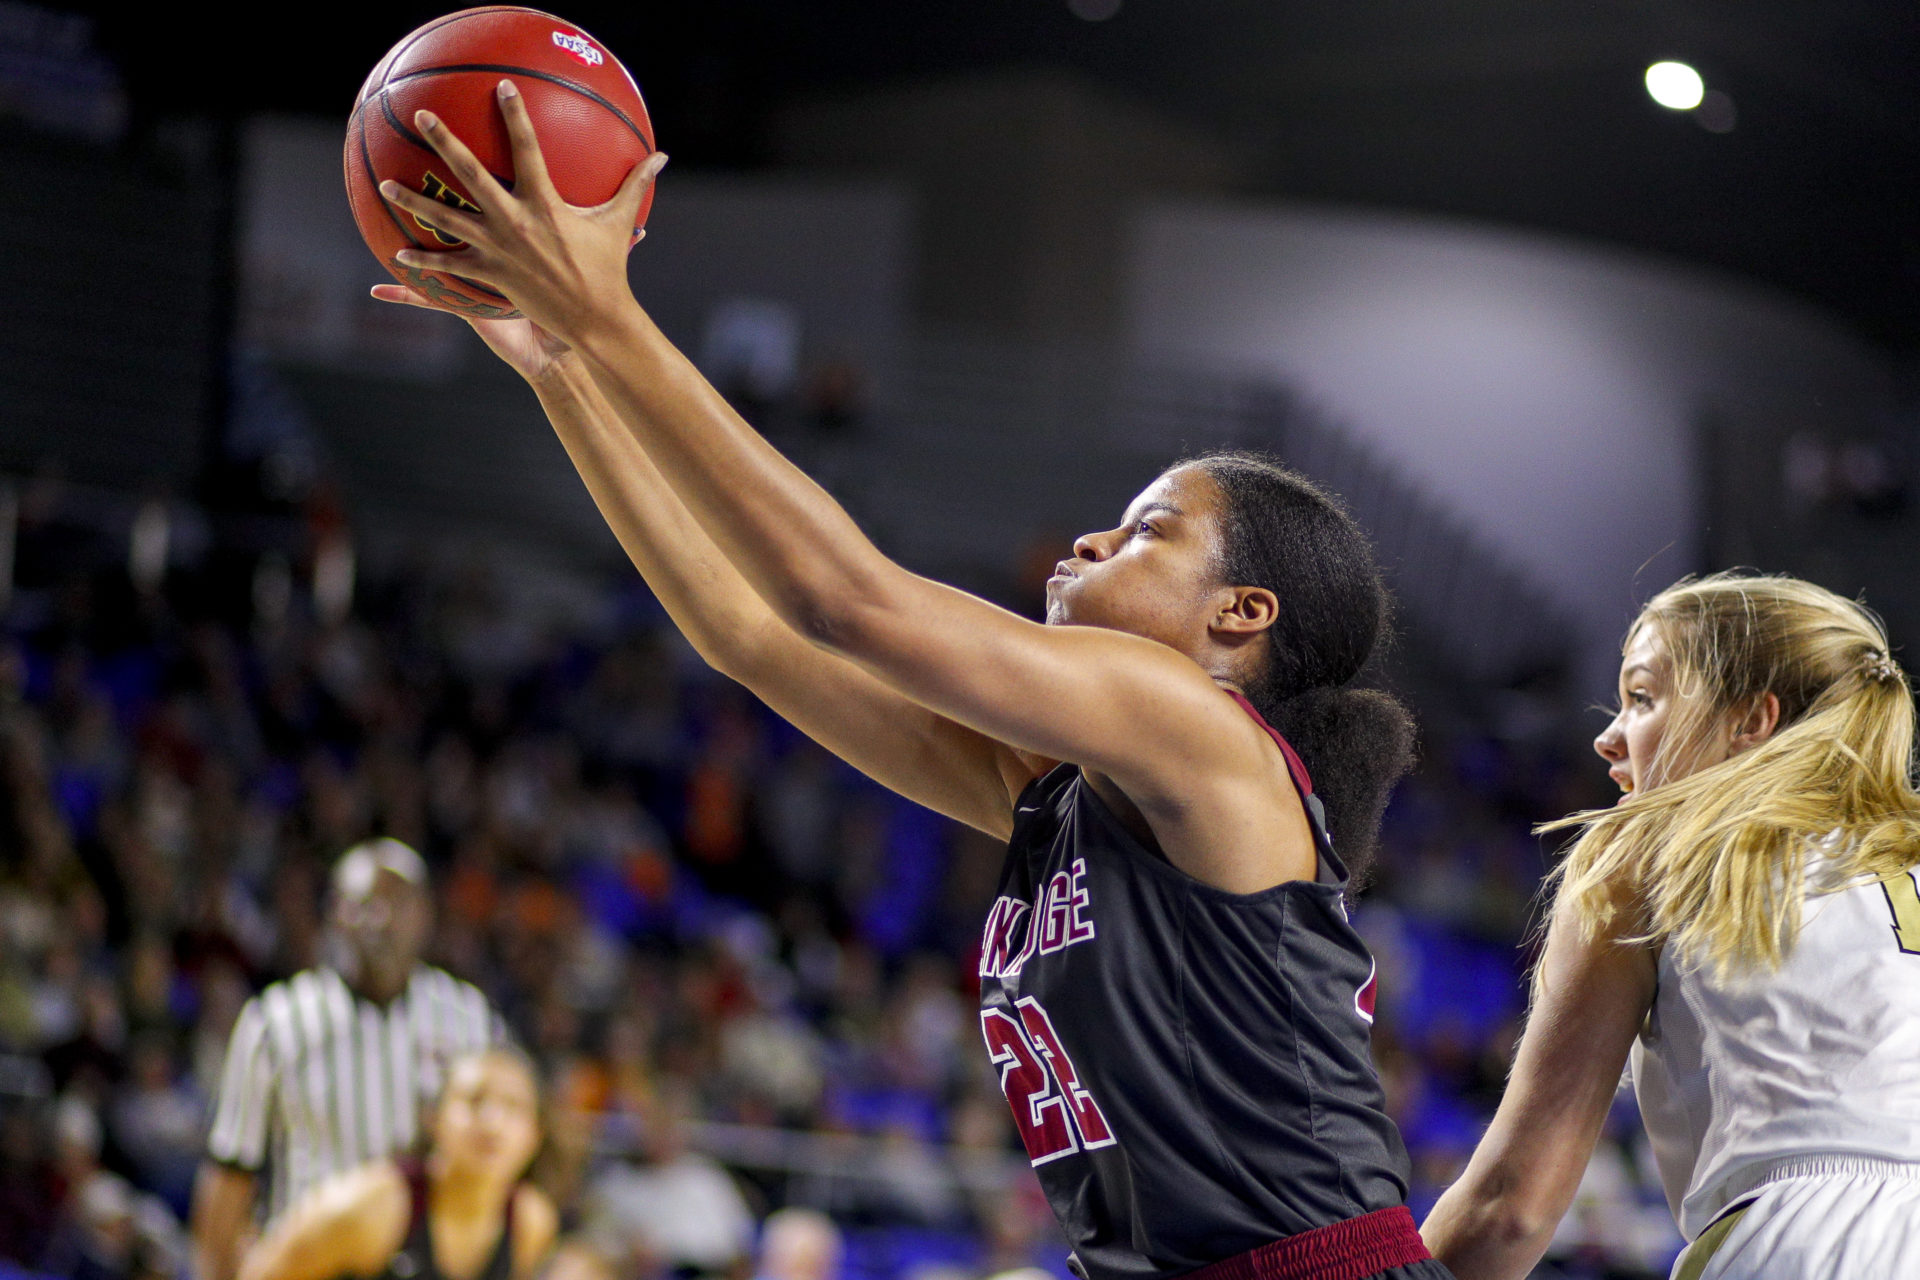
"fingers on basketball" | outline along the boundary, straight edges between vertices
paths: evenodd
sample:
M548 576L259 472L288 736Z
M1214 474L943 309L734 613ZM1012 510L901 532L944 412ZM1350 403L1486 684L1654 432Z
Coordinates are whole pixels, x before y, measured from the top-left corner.
M523 97L510 79L503 79L497 92L501 111L510 140L515 176L515 195L545 198L555 194L538 138Z
M491 4L436 19L402 39L367 79L350 121L342 159L356 222L377 259L404 285L423 293L427 302L472 318L500 318L516 313L511 300L472 274L480 268L461 232L479 235L478 224L459 223L450 214L478 214L497 198L486 186L526 193L535 179L516 168L515 151L538 157L539 171L559 199L576 208L598 209L631 194L624 180L655 151L651 123L633 78L608 49L580 29L534 9ZM439 144L416 128L416 111L429 109L459 145ZM625 205L637 232L651 207L651 185L641 182L639 202ZM379 180L392 178L406 192L431 204L383 199ZM520 101L501 100L501 79L511 79ZM470 157L478 169L454 168L448 155Z

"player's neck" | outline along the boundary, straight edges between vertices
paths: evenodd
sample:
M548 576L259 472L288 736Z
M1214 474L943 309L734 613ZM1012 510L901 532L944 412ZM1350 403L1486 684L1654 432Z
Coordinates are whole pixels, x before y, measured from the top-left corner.
M427 1168L429 1217L454 1227L496 1220L517 1186L516 1178L499 1179L472 1172L454 1173L438 1162L430 1160Z

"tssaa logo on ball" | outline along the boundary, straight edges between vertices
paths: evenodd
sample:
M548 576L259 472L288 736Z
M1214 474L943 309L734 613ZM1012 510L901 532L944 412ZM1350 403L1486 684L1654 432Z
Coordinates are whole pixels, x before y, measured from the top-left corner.
M597 66L603 63L604 57L600 50L584 37L580 35L557 30L552 33L552 43L569 54L586 66Z

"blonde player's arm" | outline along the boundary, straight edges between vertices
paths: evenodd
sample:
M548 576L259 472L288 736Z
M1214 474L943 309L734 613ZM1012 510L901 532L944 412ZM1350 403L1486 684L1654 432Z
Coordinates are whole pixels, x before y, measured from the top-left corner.
M1430 1250L1462 1280L1521 1280L1543 1255L1582 1178L1615 1095L1628 1052L1654 998L1656 959L1651 947L1617 941L1613 935L1584 940L1572 916L1557 909L1550 929L1535 1000L1499 1110L1459 1180L1445 1192L1421 1228Z
M528 380L590 494L631 560L691 646L715 669L744 685L805 734L877 781L929 808L1000 838L1010 835L1012 799L1048 762L1035 760L913 702L851 662L809 643L781 620L698 524L607 400L579 357L526 320L468 321L494 352ZM422 306L421 300L396 284L372 290L382 300ZM712 412L732 412L715 398Z
M345 1276L368 1277L379 1274L405 1242L411 1210L410 1194L404 1178L392 1162L368 1164L323 1182L286 1209L247 1252L239 1267L238 1280L338 1280Z

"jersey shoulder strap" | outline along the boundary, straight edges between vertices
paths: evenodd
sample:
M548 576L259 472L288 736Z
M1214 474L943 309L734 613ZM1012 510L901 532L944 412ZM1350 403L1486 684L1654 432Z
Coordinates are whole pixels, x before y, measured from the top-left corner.
M513 1272L515 1211L519 1189L517 1185L507 1199L504 1211L500 1236L493 1255L477 1280L510 1280Z
M1303 797L1313 796L1313 786L1311 778L1303 762L1293 747L1264 717L1239 690L1230 689L1225 690L1275 743L1281 751L1296 785Z
M1322 857L1322 880L1345 885L1348 877L1346 868L1333 849L1322 801L1314 792L1311 776L1295 749L1278 730L1274 728L1240 691L1229 688L1225 690L1272 740L1281 752L1300 797Z

